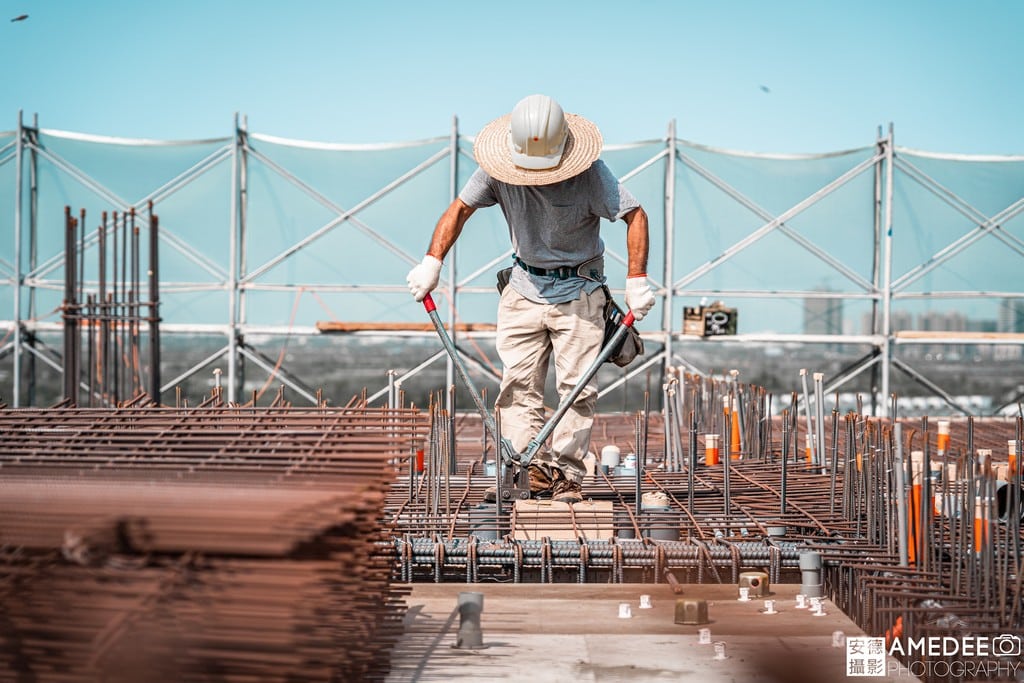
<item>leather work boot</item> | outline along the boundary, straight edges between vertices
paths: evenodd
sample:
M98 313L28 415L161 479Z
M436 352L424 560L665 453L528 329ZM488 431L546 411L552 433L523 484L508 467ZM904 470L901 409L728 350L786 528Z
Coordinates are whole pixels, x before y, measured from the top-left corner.
M549 465L542 463L531 462L527 469L531 498L545 497L549 497L556 478L552 476ZM484 493L484 502L495 502L496 498L497 490L495 486L489 486ZM516 473L516 483L523 470L519 469Z
M556 502L561 502L571 504L582 502L583 498L582 493L582 488L580 483L567 479L560 469L554 469L555 481L552 487L552 500Z
M555 482L548 465L544 463L539 463L531 462L527 469L528 473L531 497L537 498L550 493Z

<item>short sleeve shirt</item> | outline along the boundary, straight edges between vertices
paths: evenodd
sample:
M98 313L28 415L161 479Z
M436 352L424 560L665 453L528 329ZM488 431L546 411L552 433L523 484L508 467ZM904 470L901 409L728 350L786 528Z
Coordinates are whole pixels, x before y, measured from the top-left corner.
M640 205L636 198L624 187L601 160L597 160L583 173L559 183L540 186L518 186L495 180L480 168L472 175L458 197L473 209L499 204L506 219L514 252L522 261L537 268L552 269L564 266L573 266L603 255L604 247L600 234L600 218L616 221ZM537 276L516 266L509 284L529 300L545 303L562 303L576 299L582 289L591 293L602 283L577 277L561 280L553 276Z

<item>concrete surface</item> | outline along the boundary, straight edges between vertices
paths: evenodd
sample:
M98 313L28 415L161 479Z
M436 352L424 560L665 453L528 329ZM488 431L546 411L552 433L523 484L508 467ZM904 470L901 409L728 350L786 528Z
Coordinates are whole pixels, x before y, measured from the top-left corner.
M781 584L770 588L778 615L764 615L764 598L738 602L736 585L683 585L683 594L675 595L667 584L416 584L407 598L406 634L393 652L390 681L528 681L532 683L574 681L821 682L855 680L915 681L892 659L888 677L846 679L846 649L831 646L834 630L853 636L865 634L829 601L824 601L825 616L815 617L807 609L795 609L799 585ZM480 592L484 596L481 626L484 647L472 650L454 648L459 627L457 604L459 592ZM707 599L710 623L701 626L674 624L676 600L683 598ZM714 645L698 644L699 628L710 628L712 641L725 643L726 659L716 661ZM619 618L620 603L630 603L632 618ZM651 609L639 609L640 595L650 595Z

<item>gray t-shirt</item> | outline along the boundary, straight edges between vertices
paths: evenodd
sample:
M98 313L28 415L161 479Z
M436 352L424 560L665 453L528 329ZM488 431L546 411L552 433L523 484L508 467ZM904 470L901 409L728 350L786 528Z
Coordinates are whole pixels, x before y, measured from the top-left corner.
M604 245L600 237L600 218L616 221L640 205L636 198L623 186L601 160L597 160L583 173L559 183L540 186L517 186L495 180L480 168L473 174L458 197L470 207L480 208L499 204L507 221L512 245L516 255L530 266L547 269L576 265L603 255ZM601 283L576 276L562 280L552 276L533 275L519 267L514 267L509 284L527 299L541 303L562 303L576 299L582 289L589 293L600 287Z

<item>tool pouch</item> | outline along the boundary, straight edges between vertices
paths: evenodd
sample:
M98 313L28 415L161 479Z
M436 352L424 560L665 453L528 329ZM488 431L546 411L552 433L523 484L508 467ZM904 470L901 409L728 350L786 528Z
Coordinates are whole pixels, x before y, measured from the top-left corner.
M499 295L503 293L504 289L508 285L513 267L508 267L498 271L496 275L497 279L497 290Z
M629 326L627 333L608 357L606 362L610 362L620 367L628 366L637 356L644 354L644 348L642 338L634 326ZM617 331L625 315L613 299L607 286L602 285L607 299L604 308L604 346L608 343Z

